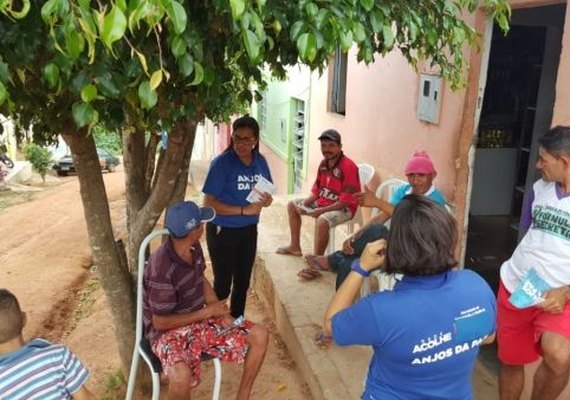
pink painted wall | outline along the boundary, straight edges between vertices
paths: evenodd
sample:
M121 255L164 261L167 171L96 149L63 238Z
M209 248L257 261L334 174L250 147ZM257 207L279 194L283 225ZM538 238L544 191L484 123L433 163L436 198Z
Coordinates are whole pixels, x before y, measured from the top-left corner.
M344 152L357 163L366 162L375 166L382 179L393 177L404 178L403 169L405 163L415 150L426 150L432 158L438 172L437 185L451 202L454 197L455 163L458 132L461 123L464 97L464 91L452 93L444 82L442 93L442 100L439 124L431 124L420 121L416 116L419 76L398 53L394 52L370 66L356 63L355 53L349 53L347 83L346 116L331 113L326 110L328 87L328 74L313 77L311 96L309 171L315 171L321 157L317 136L322 130L332 127L338 129L342 136Z

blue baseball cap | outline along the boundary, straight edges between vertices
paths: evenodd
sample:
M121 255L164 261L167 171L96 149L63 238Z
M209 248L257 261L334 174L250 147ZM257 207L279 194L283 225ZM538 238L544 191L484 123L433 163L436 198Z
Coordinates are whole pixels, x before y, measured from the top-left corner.
M166 213L165 224L171 236L178 238L182 238L186 236L203 222L207 222L212 220L215 218L216 214L214 209L208 206L202 207L198 207L194 202L188 201L181 201L168 208Z

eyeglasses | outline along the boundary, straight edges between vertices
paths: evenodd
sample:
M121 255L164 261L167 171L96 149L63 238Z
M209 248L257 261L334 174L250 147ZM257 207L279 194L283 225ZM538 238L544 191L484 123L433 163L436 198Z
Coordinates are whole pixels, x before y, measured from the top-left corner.
M255 142L256 138L252 137L246 137L232 136L234 144L252 144Z

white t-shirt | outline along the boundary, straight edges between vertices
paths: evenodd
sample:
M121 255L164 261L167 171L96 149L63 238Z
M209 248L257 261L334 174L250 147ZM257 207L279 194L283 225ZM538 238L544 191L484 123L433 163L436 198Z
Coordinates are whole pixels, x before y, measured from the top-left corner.
M503 263L500 273L502 282L508 291L512 292L530 269L534 268L538 274L550 287L555 288L570 285L570 194L563 194L555 182L547 182L541 179L533 184L534 199L531 206L532 212L532 223L528 231L515 250L511 258Z

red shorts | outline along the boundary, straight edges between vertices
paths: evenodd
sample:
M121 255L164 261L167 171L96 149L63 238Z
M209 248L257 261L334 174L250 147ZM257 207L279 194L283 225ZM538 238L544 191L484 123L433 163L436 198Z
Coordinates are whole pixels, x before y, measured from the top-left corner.
M540 343L541 335L545 332L552 332L564 336L570 340L570 302L567 302L563 312L559 314L547 313L536 307L531 307L520 309L513 306L508 299L510 294L500 281L498 296L498 322L497 326L498 354L499 359L505 364L512 365L521 365L531 363L537 360L542 354Z
M152 350L160 360L165 374L168 375L169 368L178 363L185 363L195 375L190 387L194 387L199 384L201 375L200 367L201 357L203 352L224 361L237 362L243 362L249 347L247 340L248 333L256 325L249 321L245 321L236 328L226 330L219 317L198 322L182 327L166 331L153 341Z

